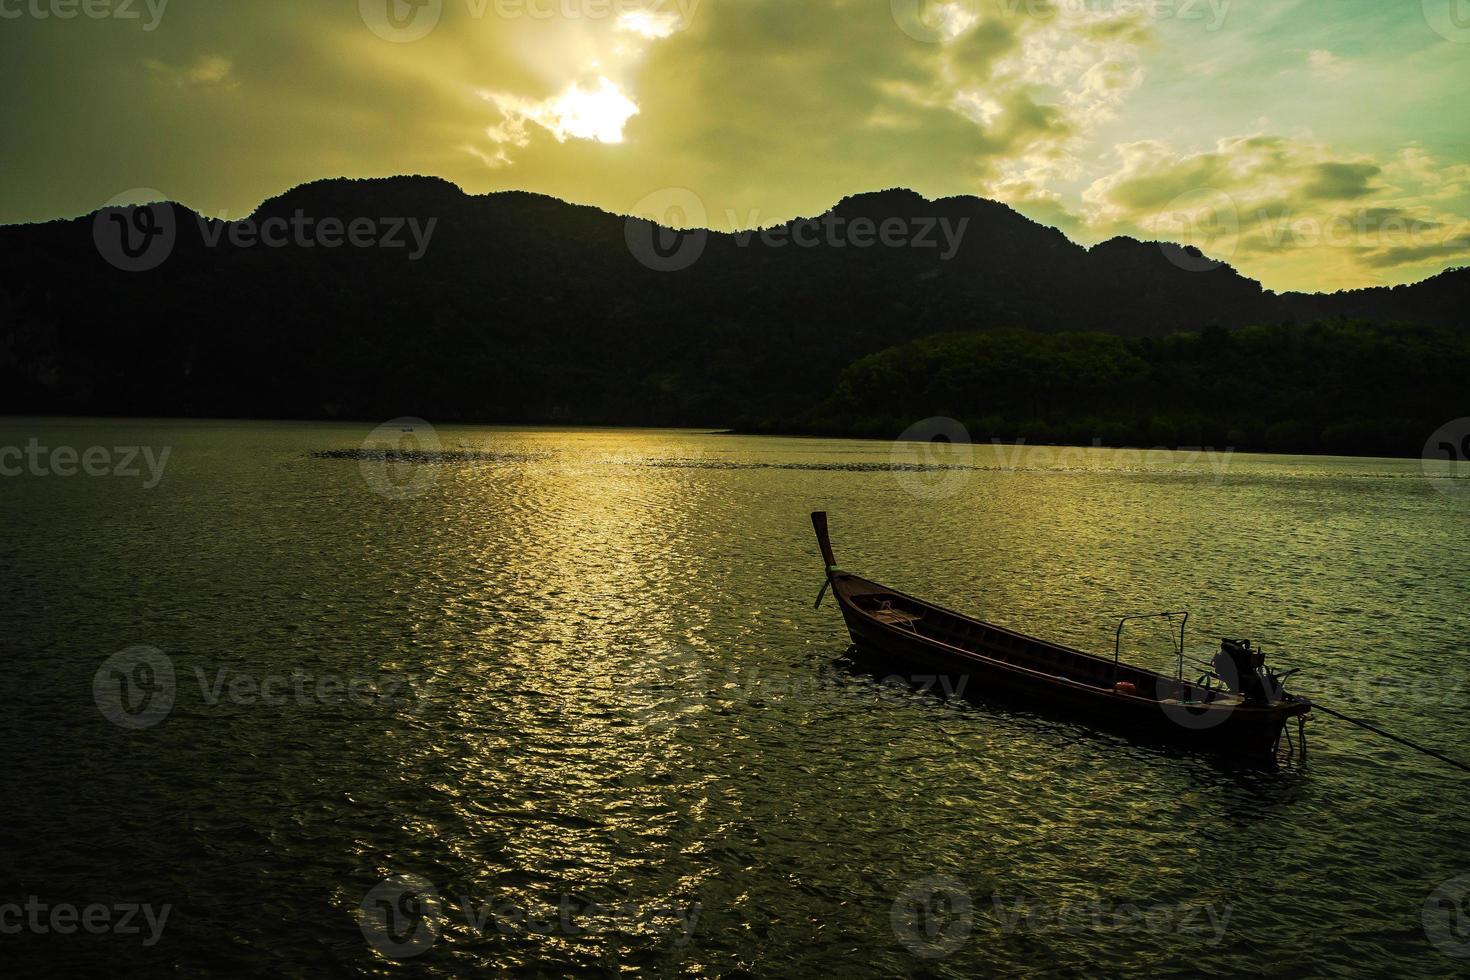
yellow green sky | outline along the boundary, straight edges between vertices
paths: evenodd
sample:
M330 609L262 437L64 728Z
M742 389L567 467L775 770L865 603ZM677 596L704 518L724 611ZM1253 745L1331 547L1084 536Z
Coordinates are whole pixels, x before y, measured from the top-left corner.
M668 187L692 190L714 228L751 227L822 211L846 194L902 185L932 197L971 193L999 199L1087 244L1118 234L1194 241L1274 289L1322 290L1413 281L1470 261L1470 0L853 0L0 0L1 223L81 215L138 188L155 189L209 215L242 217L264 198L321 176L442 175L473 193L517 187L627 214Z

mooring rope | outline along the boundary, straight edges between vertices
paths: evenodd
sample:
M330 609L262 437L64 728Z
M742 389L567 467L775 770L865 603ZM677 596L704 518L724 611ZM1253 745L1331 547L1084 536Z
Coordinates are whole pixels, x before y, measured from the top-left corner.
M1364 721L1346 715L1317 703L1313 702L1313 710L1319 710L1425 754L1438 759L1464 771L1470 772L1470 766L1447 756L1437 751L1423 746L1401 737L1392 734Z

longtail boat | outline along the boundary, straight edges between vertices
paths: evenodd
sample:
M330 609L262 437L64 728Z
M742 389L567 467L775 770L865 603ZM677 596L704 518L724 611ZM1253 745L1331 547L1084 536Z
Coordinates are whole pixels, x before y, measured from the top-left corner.
M1030 636L939 607L837 568L824 511L811 517L828 576L817 604L830 586L857 652L902 668L911 681L929 686L940 680L944 689L969 699L1012 702L1145 740L1181 744L1206 751L1239 755L1266 755L1276 750L1289 719L1296 718L1300 728L1313 705L1309 700L1286 693L1282 682L1295 671L1279 673L1265 666L1264 654L1247 640L1225 639L1197 682L1184 680L1184 634L1187 612L1151 613L1149 617L1180 617L1178 676L1173 677L1121 663L1121 636L1127 621L1144 617L1124 617L1120 623L1111 660Z

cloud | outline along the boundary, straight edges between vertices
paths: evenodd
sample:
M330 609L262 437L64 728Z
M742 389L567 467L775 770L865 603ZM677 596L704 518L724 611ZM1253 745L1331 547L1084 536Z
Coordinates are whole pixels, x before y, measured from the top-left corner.
M1354 163L1326 162L1314 165L1312 169L1314 176L1302 187L1302 193L1308 197L1319 200L1352 200L1369 196L1375 189L1370 182L1382 172L1382 167L1371 163Z
M1465 256L1467 223L1462 217L1429 204L1440 188L1469 177L1457 168L1442 168L1419 147L1407 147L1394 158L1380 163L1361 154L1345 154L1320 141L1260 134L1222 139L1209 151L1183 154L1162 140L1119 145L1117 170L1093 182L1081 195L1085 203L1084 226L1095 235L1121 234L1191 243L1213 257L1233 262L1275 286L1297 286L1294 276L1303 268L1330 269L1339 281L1362 283L1373 271L1415 265L1428 269L1433 262Z
M640 111L638 106L607 77L601 76L585 87L574 81L556 95L540 101L533 101L503 92L484 92L481 96L500 111L503 120L487 129L486 134L496 144L525 147L530 141L526 123L535 123L561 143L569 139L594 140L601 143L622 143L626 122ZM490 158L505 163L511 162L502 150L499 155Z
M234 65L230 59L217 55L201 55L190 64L182 66L173 66L154 58L144 59L144 66L157 78L171 85L180 87L215 88L235 88L239 83L233 75Z
M662 12L654 10L632 10L621 13L615 23L617 30L635 34L647 40L657 40L667 38L684 26L681 17L677 12Z
M516 88L480 88L478 95L498 111L499 118L481 130L489 146L473 141L463 148L492 168L513 167L538 134L526 124L533 123L560 144L572 140L587 140L602 144L624 143L627 122L642 111L632 92L638 81L641 66L652 49L690 27L700 0L681 0L677 4L654 0L644 7L630 8L623 4L617 16L565 18L528 34L512 47L516 57L532 65L554 88L554 95L533 95Z
M1376 268L1388 268L1413 263L1422 263L1428 260L1453 259L1470 260L1470 239L1462 233L1461 238L1436 244L1397 246L1375 251L1363 257L1364 263Z
M1347 74L1348 67L1346 63L1329 50L1323 49L1315 49L1307 53L1307 60L1313 72L1317 75L1324 78L1339 78Z

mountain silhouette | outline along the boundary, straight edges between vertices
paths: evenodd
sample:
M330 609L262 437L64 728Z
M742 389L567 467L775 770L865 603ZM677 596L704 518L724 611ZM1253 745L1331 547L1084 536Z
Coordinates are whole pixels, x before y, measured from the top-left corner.
M998 203L965 195L932 200L901 188L851 196L821 215L742 233L681 231L524 191L469 195L441 178L407 177L310 182L267 201L243 221L211 220L177 204L112 209L71 220L0 228L0 410L8 413L381 419L401 415L502 422L728 425L745 418L795 418L827 399L845 368L862 358L936 334L1002 330L1103 332L1127 338L1348 317L1464 329L1470 270L1453 270L1412 286L1324 294L1276 293L1189 248L1117 238L1088 249Z

